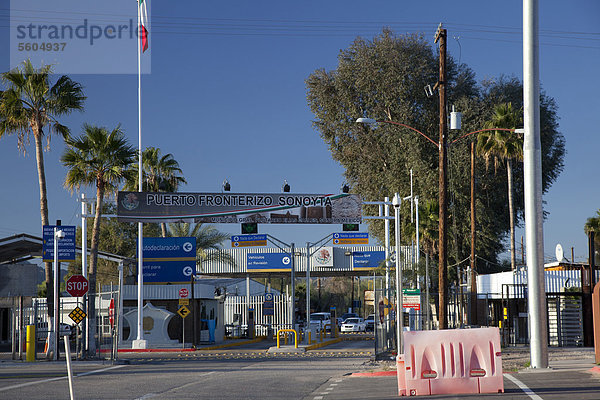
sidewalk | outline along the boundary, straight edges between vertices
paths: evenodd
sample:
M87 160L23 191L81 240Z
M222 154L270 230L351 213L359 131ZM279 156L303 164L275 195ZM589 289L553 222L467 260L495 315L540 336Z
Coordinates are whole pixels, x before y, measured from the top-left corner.
M523 347L503 349L503 365L505 394L501 395L503 399L559 399L578 400L586 398L593 399L600 398L600 377L600 367L595 365L594 348L549 348L549 368L536 370L527 368L530 356L528 348ZM306 398L313 400L381 399L399 399L397 391L397 378L393 362L381 362L376 364L370 363L365 366L364 370L342 377L331 379ZM466 394L464 395L442 395L419 397L422 398L450 399L496 397L499 394ZM527 382L524 386L532 391L536 397L532 397L515 382ZM509 364L513 370L505 368ZM504 355L509 361L505 363Z

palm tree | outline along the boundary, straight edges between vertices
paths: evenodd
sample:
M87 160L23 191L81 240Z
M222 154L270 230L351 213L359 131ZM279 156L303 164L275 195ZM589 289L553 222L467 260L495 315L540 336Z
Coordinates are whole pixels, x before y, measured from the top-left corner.
M148 147L143 151L142 158L142 191L155 192L163 191L164 192L176 192L180 184L187 183L182 175L182 171L178 163L170 153L162 156L160 149L153 147ZM131 178L126 181L125 190L134 191L139 190L138 173L138 162L133 165ZM166 223L161 223L162 238L167 236Z
M69 134L69 129L58 122L56 118L68 114L74 110L82 110L85 98L81 85L73 81L67 76L61 76L54 85L50 87L50 76L52 71L50 66L41 66L38 70L33 67L30 60L26 60L21 67L2 74L1 79L6 88L5 92L0 90L0 138L5 135L16 134L18 139L18 148L25 153L25 148L29 143L29 134L33 135L35 147L40 198L40 209L42 225L49 225L46 182L43 154L44 150L43 141L44 135L47 140L46 150L49 146L51 134L59 134L65 137ZM51 263L47 262L45 266L45 276L48 289L47 293L48 315L53 316L53 288Z
M594 252L597 253L600 249L600 210L598 210L595 217L588 218L584 226L584 230L587 235L594 231L594 242L596 247Z
M232 266L236 265L234 258L228 253L223 252L221 248L222 242L230 239L230 235L226 233L221 232L213 225L199 223L195 224L185 223L168 223L170 237L195 237L197 246L196 261L200 264L216 261L226 263Z
M491 131L482 133L478 136L477 145L477 153L484 157L486 164L486 169L489 165L490 159L494 160L495 170L501 161L506 161L508 185L509 220L510 226L510 237L511 267L513 271L516 267L515 234L515 221L513 199L512 159L522 160L523 156L523 140L517 133L504 131ZM513 110L511 102L500 104L494 107L494 113L491 119L486 125L487 128L499 128L512 129L516 128L522 124L522 110Z
M96 282L101 212L104 197L115 192L128 173L135 156L135 150L127 141L119 126L110 132L105 128L86 124L83 128L84 132L80 137L66 139L67 148L60 159L68 169L64 184L71 191L82 186L90 186L95 185L97 199L91 239L89 273L89 319L89 330L92 335L96 332L95 304ZM96 349L96 343L93 339L89 346L90 355L95 355Z

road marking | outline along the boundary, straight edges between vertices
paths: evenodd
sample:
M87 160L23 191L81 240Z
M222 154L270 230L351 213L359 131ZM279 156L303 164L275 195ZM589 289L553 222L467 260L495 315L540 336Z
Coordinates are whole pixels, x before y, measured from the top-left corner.
M323 398L323 396L316 396L312 399L317 400L322 400Z
M121 368L125 367L125 365L119 365L115 366L109 367L103 369L86 372L75 375L77 377L85 376L103 372L110 370Z
M542 398L530 389L523 383L519 380L510 374L504 374L504 378L505 377L514 383L526 394L532 399L535 400L543 400Z
M5 391L11 390L39 384L65 379L67 378L66 374L65 376L41 380L15 385L0 388L0 392ZM79 377L93 374L100 373L105 371L123 367L126 365L120 365L106 368L98 370L91 371L75 375L77 377Z
M191 386L199 384L204 382L193 381L177 387L172 388L168 390L158 393L149 393L135 399L136 400L145 400L164 395L166 393L168 393L172 391L182 389ZM193 375L196 377L205 376L210 375L215 373L215 371L210 371L210 372Z

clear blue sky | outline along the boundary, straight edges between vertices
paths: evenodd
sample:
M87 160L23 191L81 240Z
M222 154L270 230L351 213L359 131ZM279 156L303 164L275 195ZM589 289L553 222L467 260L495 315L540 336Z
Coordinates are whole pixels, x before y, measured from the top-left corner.
M306 104L305 78L317 68L333 69L337 64L337 55L359 35L370 39L388 25L397 33L420 33L431 40L440 21L448 30L450 54L475 70L479 81L504 74L522 79L522 1L493 2L474 0L456 2L356 1L343 0L286 2L278 1L223 1L216 2L152 1L150 39L151 73L143 76L143 147L154 146L178 159L189 184L181 189L190 192L217 192L226 177L236 192L278 193L285 178L295 193L337 193L343 180L343 169L332 160L327 148L311 125L313 117ZM553 258L555 243L561 243L568 259L573 245L577 261L587 260L587 242L583 230L584 222L600 208L600 187L597 173L600 144L600 110L598 70L600 63L600 2L593 0L556 1L540 1L541 84L546 93L557 100L561 131L566 139L565 170L544 198L544 208L549 214L544 226L545 254ZM0 237L23 232L41 236L38 181L32 145L25 156L18 154L16 136L0 138L1 201ZM78 135L84 122L111 127L121 124L131 142L137 146L137 76L121 74L76 74L70 76L83 85L88 98L84 111L60 119ZM66 169L58 161L65 147L57 136L45 156L50 220L62 219L63 224L78 224L80 208L77 198L62 187ZM301 245L337 230L339 226L260 226L261 231ZM9 0L0 0L1 55L9 53ZM91 1L82 13L64 18L94 18ZM122 62L123 54L107 55L106 59L115 66ZM220 230L239 234L239 225L219 225ZM128 9L136 19L135 1L132 6L112 13L120 18ZM8 69L7 55L0 60L2 72ZM52 11L52 2L43 2L42 11ZM93 196L93 188L85 192Z

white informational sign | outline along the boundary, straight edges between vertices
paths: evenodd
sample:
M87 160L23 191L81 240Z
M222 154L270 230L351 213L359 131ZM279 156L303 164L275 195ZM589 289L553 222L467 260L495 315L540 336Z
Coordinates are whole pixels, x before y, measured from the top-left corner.
M313 254L311 258L311 265L314 267L334 267L333 260L333 247L322 247Z

